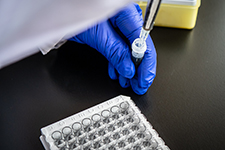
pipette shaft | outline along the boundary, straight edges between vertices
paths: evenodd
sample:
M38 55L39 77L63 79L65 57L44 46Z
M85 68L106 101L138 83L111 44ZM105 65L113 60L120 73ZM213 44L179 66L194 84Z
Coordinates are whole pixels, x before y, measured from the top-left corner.
M133 43L132 44L132 59L136 66L138 66L141 62L144 56L144 54L147 48L146 43L147 42L145 42L149 34L153 27L155 18L159 8L161 1L162 0L149 0L146 7L146 11L144 21L143 26L140 33L139 38L135 39Z

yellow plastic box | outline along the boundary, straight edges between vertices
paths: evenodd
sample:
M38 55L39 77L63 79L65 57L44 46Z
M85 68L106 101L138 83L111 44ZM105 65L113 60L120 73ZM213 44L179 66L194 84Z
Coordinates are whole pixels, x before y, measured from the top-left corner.
M198 10L198 9L200 6L201 0L162 0L162 2L155 20L155 26L159 26L176 28L193 29L195 26L197 18ZM136 1L139 5L141 8L144 16L146 7L147 4L147 0L144 0L140 1Z

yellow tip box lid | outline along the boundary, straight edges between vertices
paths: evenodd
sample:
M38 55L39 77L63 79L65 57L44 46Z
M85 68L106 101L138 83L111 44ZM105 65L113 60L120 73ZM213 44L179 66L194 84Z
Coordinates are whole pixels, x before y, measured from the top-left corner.
M162 3L166 4L170 4L183 5L195 6L197 2L197 0L162 0ZM144 0L146 1L148 0Z
M196 23L198 11L198 9L200 5L201 0L162 0L162 2L155 20L155 26L170 27L175 28L179 28L190 29L194 28ZM138 1L136 0L137 4L138 3L142 10L144 16L147 3L148 0L140 0Z

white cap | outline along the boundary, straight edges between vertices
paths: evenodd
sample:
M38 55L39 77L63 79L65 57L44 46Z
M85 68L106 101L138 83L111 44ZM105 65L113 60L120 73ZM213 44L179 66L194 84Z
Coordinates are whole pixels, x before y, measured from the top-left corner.
M142 58L143 57L145 52L147 48L146 42L144 41L139 38L137 38L137 40L136 38L132 44L132 56L136 58Z

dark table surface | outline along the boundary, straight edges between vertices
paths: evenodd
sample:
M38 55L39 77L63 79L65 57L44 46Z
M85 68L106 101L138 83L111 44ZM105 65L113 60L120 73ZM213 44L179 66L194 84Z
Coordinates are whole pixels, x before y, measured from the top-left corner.
M130 96L167 144L173 150L221 150L225 149L225 50L225 10L225 0L212 1L208 0L202 2L199 12L196 26L193 30L189 30L155 27L151 34L156 47L158 56L157 75L153 84L145 95L141 96L136 95L130 88L126 89L120 88L118 81L113 81L108 77L107 70L107 62L105 58L96 51L84 45L77 44L74 42L68 42L58 50L53 51L44 57L40 52L34 55L0 70L0 118L1 122L0 127L1 139L0 149L11 150L40 150L44 149L39 139L40 133L40 129L45 126L114 97L120 95Z

